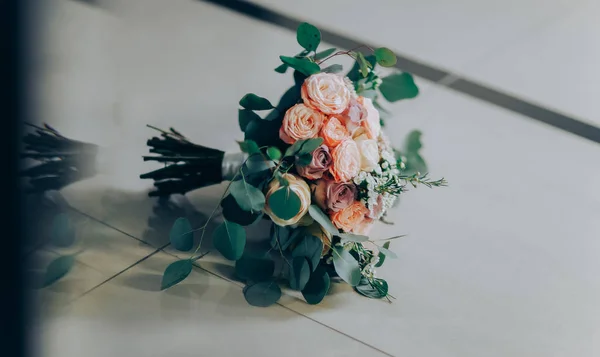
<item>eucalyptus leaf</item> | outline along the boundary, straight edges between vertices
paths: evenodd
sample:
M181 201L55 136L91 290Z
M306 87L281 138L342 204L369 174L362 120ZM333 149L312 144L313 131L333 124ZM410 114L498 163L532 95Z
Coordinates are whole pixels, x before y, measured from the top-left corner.
M392 67L396 64L397 60L396 56L390 49L383 47L375 49L374 54L376 58L378 64L384 67Z
M267 149L267 154L270 159L275 161L279 161L281 159L282 155L281 151L276 147L272 146L268 148Z
M254 120L258 120L258 121L262 120L260 116L251 110L245 109L239 109L238 114L238 120L239 126L242 132L245 132L249 124Z
M240 100L239 104L246 109L253 110L266 110L274 108L268 99L258 96L252 93L248 93Z
M375 267L380 267L384 264L386 256L380 249L378 256L378 261ZM383 246L385 249L389 249L390 243L389 241L383 244Z
M180 251L188 251L192 249L193 245L193 229L191 224L188 219L183 217L179 217L174 223L170 231L169 236L171 245L176 249Z
M260 153L260 150L258 145L252 140L246 140L244 141L239 141L238 144L242 152L250 154Z
M283 227L273 224L271 230L271 247L274 249L278 249L285 250L298 240L301 237L299 229L293 230L289 227Z
M422 143L421 140L422 132L418 130L414 130L407 135L405 148L408 153L414 152L418 152L422 147Z
M236 275L241 279L253 281L257 282L271 279L274 273L275 267L273 260L262 258L257 258L244 255L240 259L236 261L235 270Z
M341 234L336 234L342 239L342 243L347 242L365 242L369 240L369 237L363 235L359 235L350 233L339 233Z
M299 25L297 29L297 40L300 45L308 51L315 51L320 43L321 39L321 34L319 30L314 26L308 23L304 22Z
M323 144L324 139L322 138L310 138L312 139L303 140L300 148L296 155L300 155L307 154L312 154L312 152Z
M386 281L378 278L374 278L372 284L366 279L362 279L359 285L354 288L358 293L366 297L376 299L380 299L386 297L388 292L388 285Z
M381 247L379 247L379 251L387 257L388 257L392 259L396 259L398 258L396 254L392 251L387 248L386 249L386 244L388 248L389 246L389 242L387 242Z
M292 190L288 187L282 187L270 195L268 201L268 205L274 215L283 220L288 220L296 216L300 212L301 206L301 201L298 195Z
M57 281L62 278L71 270L75 263L75 255L64 255L66 256L61 256L53 260L47 267L44 275L43 288L51 285Z
M265 197L261 190L249 184L243 180L239 180L231 183L229 187L229 191L236 201L241 208L246 211L257 212L261 212L265 205Z
M282 74L286 72L289 67L285 64L281 64L281 65L275 68L274 70L277 72Z
M339 64L334 64L322 69L322 72L327 73L338 73L343 71L343 66Z
M217 227L213 233L213 246L227 259L237 261L243 254L246 243L246 233L242 226L236 223L225 220L222 224Z
M272 121L264 120L259 117L257 119L253 120L247 124L244 140L252 140L256 142L259 147L265 146L280 145L282 140L279 137L279 130L281 126L281 122L274 120Z
M60 213L53 218L51 232L51 241L53 245L64 248L72 245L75 241L76 234L75 233L75 228L72 221L67 213Z
M362 76L360 72L360 64L358 60L357 60L352 68L348 73L346 76L352 81L355 83L360 80ZM376 59L374 55L371 55L364 57L371 67L372 68L374 67L376 63Z
M283 118L283 114L290 108L296 104L297 104L301 97L300 93L301 91L300 86L293 86L286 91L282 96L276 108L277 112L281 115L281 119Z
M323 242L317 237L311 235L307 235L299 241L292 252L292 257L305 257L310 264L311 270L314 271L317 267L319 263L323 249Z
M327 294L329 290L330 286L330 278L327 272L323 267L319 266L311 275L307 283L302 291L302 294L305 299L307 303L312 305L320 303Z
M223 215L226 220L236 223L242 226L246 226L251 225L259 220L263 216L263 212L252 212L244 210L239 206L235 198L230 194L221 201L221 206L223 210Z
M307 76L309 76L320 72L320 68L319 65L313 62L306 58L296 58L292 57L280 56L281 61L290 67L302 73Z
M260 282L250 285L246 286L243 291L245 299L250 305L260 307L267 307L276 303L280 299L281 295L281 290L275 281L268 281L266 282Z
M404 99L408 99L416 97L420 91L417 87L411 74L407 73L396 73L383 78L379 89L384 98L390 102L395 102Z
M296 165L301 167L309 165L312 161L313 157L311 154L303 154L299 156L297 156L296 161Z
M306 258L301 256L293 257L290 269L290 274L289 278L290 288L297 290L303 290L310 277L310 267L308 262Z
M333 261L336 273L346 282L351 286L355 286L359 284L361 277L361 272L360 267L357 260L347 251L341 247L337 246L333 248Z
M368 70L373 67L372 66L366 59L364 55L360 52L357 52L357 61L359 65L359 71L363 77L367 77L370 71Z
M321 60L326 58L333 54L336 50L336 48L329 48L329 49L321 51L315 54L315 60Z
M339 231L333 224L330 219L319 207L315 205L311 205L308 211L311 217L321 225L325 230L333 235L339 235Z
M173 286L184 280L191 273L192 269L192 261L188 259L176 261L170 264L164 271L161 283L161 290L164 290Z

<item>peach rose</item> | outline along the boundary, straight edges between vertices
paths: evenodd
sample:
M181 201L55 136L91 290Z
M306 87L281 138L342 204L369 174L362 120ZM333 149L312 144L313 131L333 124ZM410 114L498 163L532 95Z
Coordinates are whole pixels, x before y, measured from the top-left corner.
M371 139L376 139L379 137L381 130L381 126L379 113L377 109L375 108L371 99L363 97L359 97L358 101L362 104L366 111L366 118L360 123L366 130L368 134Z
M380 159L379 149L377 141L374 139L370 139L365 135L361 135L355 139L354 139L357 144L360 153L361 163L361 167L360 167L362 171L371 172L378 166Z
M349 133L344 124L342 124L338 118L334 117L330 117L325 123L322 128L320 133L320 137L324 138L324 142L328 147L333 148L349 137Z
M367 230L367 226L370 220L365 216L370 212L360 201L355 201L353 204L340 211L333 213L330 217L335 226L345 232L351 232L360 234Z
M320 130L326 117L317 111L303 104L296 104L285 112L283 121L279 133L280 138L287 144L292 144L296 141L318 137L317 136Z
M343 114L345 124L349 132L353 136L356 130L362 128L361 124L366 118L368 114L366 108L360 103L358 99L350 99L349 106Z
M351 93L342 77L336 74L328 73L317 73L306 78L301 88L301 96L304 104L321 112L328 115L335 114L339 114L345 111L349 103L351 97Z
M336 182L345 182L349 181L358 175L361 166L360 153L357 145L355 141L351 139L346 139L335 148L332 152L333 164L330 168L330 171L333 177Z
M265 196L267 204L265 205L264 210L265 214L269 215L272 221L279 226L285 226L298 223L308 211L311 201L311 191L307 183L303 179L291 174L283 174L283 177L288 181L290 190L297 194L300 199L301 205L299 212L293 217L287 220L282 219L274 214L268 204L271 195L278 190L282 188L279 180L274 179L269 183L266 195Z

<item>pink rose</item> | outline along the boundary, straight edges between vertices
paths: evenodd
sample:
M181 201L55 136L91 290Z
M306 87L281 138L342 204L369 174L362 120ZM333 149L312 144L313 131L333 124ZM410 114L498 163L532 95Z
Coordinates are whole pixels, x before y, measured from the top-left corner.
M360 124L365 128L367 133L371 139L376 139L379 137L381 130L381 126L379 113L377 109L375 108L371 99L363 97L359 97L358 101L359 100L366 110L367 115L365 119Z
M330 171L336 182L346 182L351 180L358 175L361 165L361 156L357 144L351 139L346 139L335 148L332 153L333 160L333 164L330 169Z
M352 137L355 131L359 128L361 128L361 123L366 119L368 114L366 108L356 99L351 99L348 107L343 114L345 120L345 124Z
M310 180L314 180L322 178L324 172L326 172L330 167L332 163L332 157L330 153L329 149L326 145L322 145L316 149L312 153L312 160L310 164L306 166L298 166L297 170L300 175Z
M337 212L351 205L357 199L357 187L352 183L338 183L328 180L322 179L313 188L313 194L315 198L315 202L325 211L330 211Z
M315 138L318 134L326 117L317 111L302 104L296 104L285 112L283 121L279 133L280 138L287 144L292 144L297 141L306 139Z
M351 98L351 94L343 78L337 74L327 73L318 73L306 78L301 88L301 96L304 104L321 112L328 115L335 114L339 114L345 111Z

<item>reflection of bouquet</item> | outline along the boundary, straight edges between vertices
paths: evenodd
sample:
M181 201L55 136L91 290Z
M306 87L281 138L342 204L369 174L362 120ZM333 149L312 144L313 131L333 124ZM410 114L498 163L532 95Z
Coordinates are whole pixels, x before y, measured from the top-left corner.
M395 256L388 248L390 239L372 242L367 235L375 221L383 219L387 211L408 185L444 186L445 180L431 181L419 172L405 172L406 164L423 167L424 163L417 152L420 147L418 131L413 134L400 159L382 131L381 108L377 101L379 91L388 100L393 101L416 96L417 90L410 75L403 73L380 78L373 69L376 64L388 67L395 65L396 58L390 50L383 48L373 50L374 55L366 57L360 52L328 50L316 53L321 34L314 26L304 23L298 28L297 37L299 43L305 50L293 57L280 56L283 64L275 70L282 73L289 68L294 69L295 85L284 94L277 106L254 94L247 94L240 101L239 124L245 135L245 141L239 143L245 156L230 174L230 182L220 202L225 220L213 233L213 245L225 258L236 261L236 275L248 283L243 293L250 304L264 307L277 302L281 294L279 284L286 279L291 289L300 290L309 304L319 303L328 292L331 277L339 277L363 295L374 298L388 298L388 286L384 280L375 277L375 268L382 265L386 257ZM171 159L172 164L160 170L177 173L159 176L169 182L175 177L195 177L194 171L189 169L193 162L198 168L198 177L211 159L216 169L224 158L222 152L189 143L182 135L173 130L163 133L163 140L156 139L160 145L166 141L194 150L199 156L194 158L185 153L153 151ZM273 222L270 246L259 252L246 249L246 234L243 227L258 221L264 214ZM177 261L167 268L163 277L163 289L182 281L189 273L199 250L199 246L189 259ZM192 249L192 227L186 219L180 218L171 229L171 241L175 248L186 251ZM356 59L356 66L345 76L339 75L342 66L336 64L325 67L324 62L337 55L348 55ZM275 274L275 256L280 256L284 262L281 271ZM209 179L206 184L223 180L222 176ZM256 111L271 110L263 119ZM208 223L199 229L203 237Z

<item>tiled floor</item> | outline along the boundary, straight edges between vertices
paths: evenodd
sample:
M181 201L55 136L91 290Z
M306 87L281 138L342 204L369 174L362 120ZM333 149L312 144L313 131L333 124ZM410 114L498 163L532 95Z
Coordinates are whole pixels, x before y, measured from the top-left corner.
M55 285L35 291L36 301L46 302L37 327L39 356L165 356L309 355L320 356L595 356L600 354L600 293L599 270L600 202L598 144L417 78L422 90L420 98L388 106L396 114L386 130L397 143L413 128L421 129L432 176L446 176L450 188L409 192L391 214L396 226L378 226L374 235L410 234L392 245L400 259L389 261L378 273L388 280L396 300L393 304L365 299L342 286L335 286L321 306L309 306L293 294L284 296L278 305L264 309L247 306L230 264L214 251L199 261L187 281L169 290L158 292L162 270L180 254L168 247L168 229L177 217L186 216L197 226L204 221L224 188L219 185L161 202L146 195L151 183L137 179L139 174L152 168L138 158L146 152L145 141L153 133L143 125L174 126L197 142L231 151L240 137L235 121L238 99L249 90L274 99L288 87L292 78L274 73L278 55L295 52L295 33L199 1L119 0L96 1L99 7L69 0L48 0L37 4L47 10L38 27L43 40L36 52L37 71L33 83L36 115L70 136L102 145L101 175L66 187L61 192L77 222L82 241L74 269ZM553 91L537 77L553 66L553 47L547 42L558 33L576 46L580 21L592 27L591 5L580 2L545 2L530 0L501 5L471 1L386 2L376 18L366 16L347 2L319 2L320 12L307 12L311 2L257 1L262 4L357 38L364 38L449 69L486 79L490 83L593 122L598 113L592 98L599 71L585 77L585 67L574 74L580 82L588 78L590 91L577 90L577 96L560 95L571 79L563 72L557 74L558 91ZM67 254L47 246L35 261L42 270L55 255ZM522 59L502 72L493 71L513 53L522 53ZM536 46L551 59L540 66L526 50ZM377 23L395 23L396 33L378 29ZM259 241L264 235L258 227L250 236ZM331 22L330 13L344 15Z

